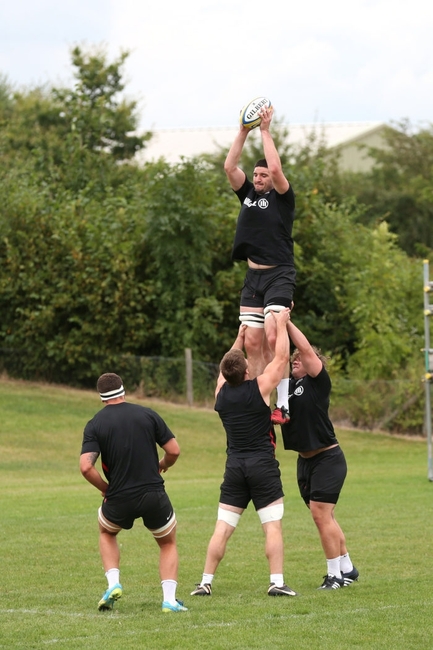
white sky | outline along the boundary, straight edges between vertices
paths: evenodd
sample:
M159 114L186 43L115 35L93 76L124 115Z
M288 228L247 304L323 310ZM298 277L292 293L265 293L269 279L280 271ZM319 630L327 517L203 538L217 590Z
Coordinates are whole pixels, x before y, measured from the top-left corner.
M241 106L254 97L264 95L270 98L279 117L289 123L368 121L397 121L408 117L413 124L433 123L433 3L426 0L412 0L409 4L392 0L302 0L296 3L285 0L106 0L17 0L13 2L5 0L0 7L0 72L16 87L46 83L72 85L71 46L105 46L111 61L124 49L132 51L125 67L126 95L139 101L142 129L236 126Z

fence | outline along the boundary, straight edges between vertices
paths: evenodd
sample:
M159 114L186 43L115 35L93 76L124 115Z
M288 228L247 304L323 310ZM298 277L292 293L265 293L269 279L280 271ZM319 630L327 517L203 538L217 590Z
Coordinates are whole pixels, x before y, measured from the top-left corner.
M332 378L333 384L330 412L334 424L371 430L383 430L411 435L423 435L425 426L424 401L424 388L421 380L369 381L355 381L336 376ZM102 360L98 365L103 373L108 367L121 375L128 390L144 398L157 398L176 403L213 407L215 385L219 370L217 364L195 361L187 354L181 358L145 357L124 354L110 359L109 363ZM27 379L54 380L49 377L32 377L26 374L24 360L19 361L16 354L11 357L11 350L6 354L0 350L0 369L12 376ZM59 383L68 383L61 379Z

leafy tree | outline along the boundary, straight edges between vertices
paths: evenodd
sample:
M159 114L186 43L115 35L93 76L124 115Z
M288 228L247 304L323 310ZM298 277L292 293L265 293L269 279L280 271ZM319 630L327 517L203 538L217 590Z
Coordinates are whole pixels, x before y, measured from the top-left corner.
M352 311L352 321L356 330L356 341L355 350L348 363L348 373L352 378L369 379L400 379L403 373L411 373L410 368L421 370L422 358L420 352L423 342L423 322L421 317L423 304L422 285L422 266L418 260L409 258L397 245L395 235L390 232L385 222L373 230L362 227L356 229L358 247L344 250L343 260L352 265L352 272L348 274L345 282L348 299L348 304Z
M192 347L196 355L203 360L214 360L220 356L222 332L227 331L226 342L230 341L238 312L237 303L235 318L233 293L226 294L228 284L232 290L230 253L232 236L233 219L224 194L220 195L215 178L208 166L199 161L190 161L171 166L163 162L147 166L143 204L146 226L141 250L142 270L148 290L148 303L154 324L153 332L155 349L166 356L183 354L184 347ZM226 316L227 312L231 313L228 324Z
M44 196L39 190L22 188L10 197L7 207L11 218L9 228L3 232L0 250L0 307L2 314L0 337L13 362L8 367L27 377L39 377L69 383L91 383L100 370L102 361L106 363L121 352L133 352L142 345L149 327L140 308L144 289L135 276L133 249L135 245L137 225L124 200L110 198L101 206L99 202L87 203L85 214L81 213L80 201L51 203L48 191ZM23 198L27 207L23 211Z
M0 330L0 344L12 354L24 356L24 362L17 362L26 374L80 382L93 378L100 359L144 347L143 339L148 331L142 311L143 287L135 278L135 241L141 237L134 233L144 224L134 199L142 175L135 164L125 164L145 142L150 134L139 137L130 134L137 125L134 102L118 101L117 96L123 89L121 70L126 54L110 65L102 53L84 54L76 47L72 53L77 82L73 89L38 88L11 94L8 87L0 95L0 184L3 200L0 209L0 306L3 318Z
M366 206L362 219L363 223L374 226L384 220L388 223L391 231L398 235L398 245L410 255L429 257L433 248L433 230L431 226L433 219L433 124L416 130L409 121L405 120L385 130L385 148L370 148L369 153L375 161L375 165L370 172L357 174L336 172L335 168L329 176L335 199L340 201L343 195L350 195L356 197L357 201Z
M56 103L62 110L59 117L63 125L65 136L71 139L74 148L84 149L90 152L106 152L116 160L131 159L150 137L151 133L145 133L142 137L135 134L138 122L135 101L117 100L118 95L125 89L122 79L122 68L129 52L122 52L119 58L115 61L108 63L104 52L84 53L78 46L72 50L72 63L75 68L76 84L74 90L53 88L53 96Z
M76 82L73 88L56 88L38 87L27 91L15 92L9 102L0 102L0 145L3 161L0 166L17 164L17 159L22 160L31 158L44 186L48 183L56 187L56 192L61 186L74 194L85 191L89 194L102 196L113 187L124 184L130 172L120 162L131 160L150 138L151 134L136 135L138 117L136 102L118 98L124 88L122 81L122 68L129 53L123 52L118 59L109 63L102 49L87 54L77 47L72 50L72 61Z

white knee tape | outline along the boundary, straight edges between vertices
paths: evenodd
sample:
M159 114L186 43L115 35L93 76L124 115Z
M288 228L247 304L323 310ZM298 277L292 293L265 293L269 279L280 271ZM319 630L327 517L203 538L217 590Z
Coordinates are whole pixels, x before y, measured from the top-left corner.
M259 517L262 524L268 523L268 522L281 520L283 518L284 510L284 505L284 503L277 504L263 508L257 511Z
M264 315L265 319L269 317L270 316L272 311L277 312L279 312L286 308L282 305L268 305L264 310Z
M264 318L265 318L263 313L251 312L241 312L239 318L242 324L250 327L257 328L264 328Z
M218 515L217 519L223 521L229 525L235 528L239 521L241 515L230 510L224 509L220 507L218 509Z

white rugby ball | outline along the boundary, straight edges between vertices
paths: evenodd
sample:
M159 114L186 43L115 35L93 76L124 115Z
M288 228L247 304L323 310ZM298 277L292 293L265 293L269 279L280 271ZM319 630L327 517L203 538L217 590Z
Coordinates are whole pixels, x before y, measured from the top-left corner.
M263 107L270 108L271 106L271 101L267 98L262 96L254 99L242 108L240 116L240 123L245 127L252 129L257 127L260 125L261 119L259 112Z

